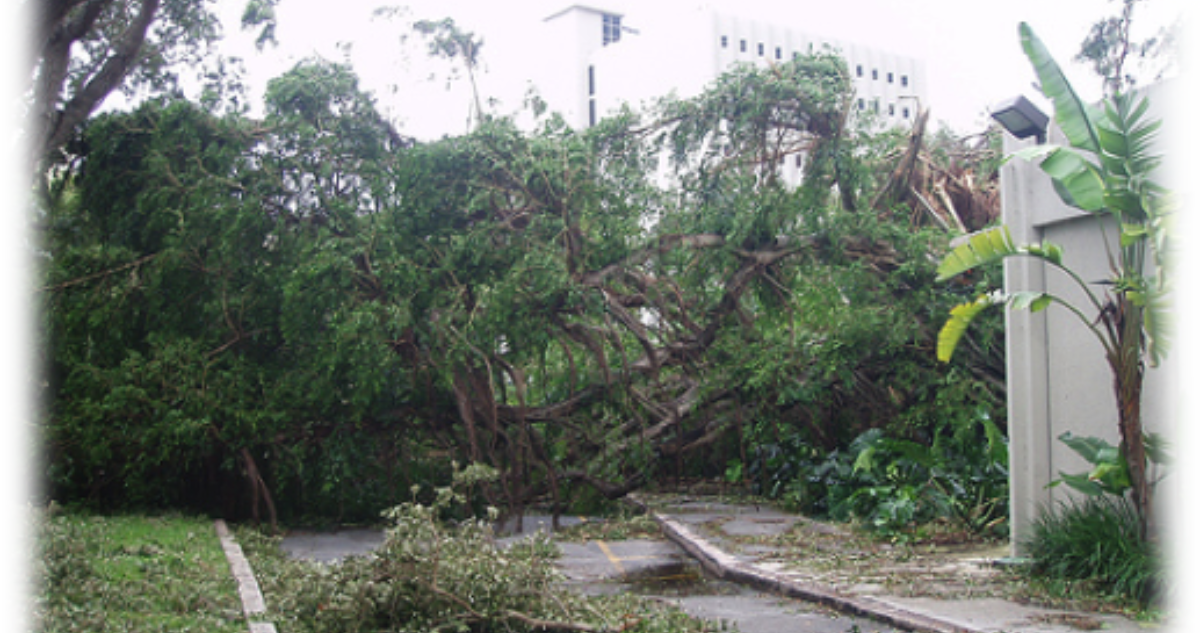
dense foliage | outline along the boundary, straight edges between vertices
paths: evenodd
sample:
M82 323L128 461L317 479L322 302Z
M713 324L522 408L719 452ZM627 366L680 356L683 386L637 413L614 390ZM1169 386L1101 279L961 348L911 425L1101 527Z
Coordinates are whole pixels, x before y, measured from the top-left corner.
M989 487L1003 480L1002 440L1003 370L998 320L977 329L950 368L938 366L934 354L939 317L992 271L947 291L933 284L934 263L955 231L989 223L985 194L954 190L955 174L991 179L977 148L947 138L926 139L923 116L910 135L850 115L849 82L841 59L820 53L769 68L736 68L693 100L668 100L648 112L627 112L577 132L553 117L524 132L505 119L482 118L472 134L419 145L393 131L346 66L307 61L270 83L264 120L213 114L189 102L167 99L95 118L82 135L77 160L54 181L48 210L44 299L47 337L47 467L53 496L100 507L189 506L235 515L364 519L406 499L410 484L446 482L452 460L492 465L501 475L481 491L486 501L511 512L538 501L563 509L668 479L733 475L775 493L814 482L803 460L824 459L874 428L896 446L921 446L927 458L906 482L858 463L852 470L883 482L1004 499ZM803 158L799 184L781 178L779 166ZM947 477L941 471L959 462L981 472Z

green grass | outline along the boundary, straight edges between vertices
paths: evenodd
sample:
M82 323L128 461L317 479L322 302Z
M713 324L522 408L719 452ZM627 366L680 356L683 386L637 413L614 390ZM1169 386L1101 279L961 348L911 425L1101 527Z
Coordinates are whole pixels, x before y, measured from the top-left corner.
M1029 556L1033 561L1031 572L1035 578L1051 588L1061 586L1066 594L1080 586L1087 586L1111 598L1131 601L1142 607L1151 607L1163 597L1162 593L1168 586L1159 552L1139 535L1138 518L1131 504L1124 500L1106 496L1089 498L1077 502L1061 504L1053 511L1044 511L1034 523L1030 536L1024 543Z
M246 629L235 584L210 519L175 515L149 516L136 515L106 516L50 510L39 521L38 536L41 555L36 569L40 582L35 609L43 632L103 631L110 632L193 631L243 633Z

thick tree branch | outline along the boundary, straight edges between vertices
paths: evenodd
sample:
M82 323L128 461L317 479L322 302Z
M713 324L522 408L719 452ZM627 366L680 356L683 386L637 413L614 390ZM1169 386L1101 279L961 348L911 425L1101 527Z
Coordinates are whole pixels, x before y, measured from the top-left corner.
M140 58L148 30L156 17L161 0L141 0L140 10L112 46L112 52L94 76L58 110L56 106L62 95L69 61L70 45L84 34L93 25L105 3L98 0L94 0L87 5L78 25L73 21L63 33L63 37L52 36L44 51L35 108L40 112L43 129L38 141L40 159L65 143L73 132L124 79ZM79 33L73 40L68 36Z

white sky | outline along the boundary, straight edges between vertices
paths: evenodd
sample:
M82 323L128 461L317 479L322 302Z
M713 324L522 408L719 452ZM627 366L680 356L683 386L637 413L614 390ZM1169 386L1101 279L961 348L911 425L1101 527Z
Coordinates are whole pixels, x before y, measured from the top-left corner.
M1030 23L1085 97L1100 97L1100 80L1086 68L1070 61L1093 23L1120 10L1118 0L1008 0L1002 3L973 0L842 0L838 1L712 0L707 4L726 12L777 21L813 33L925 59L932 119L947 122L956 132L969 133L984 128L988 106L1019 93L1034 99L1033 74L1020 48L1016 27L1021 20ZM406 133L425 139L464 131L469 99L464 78L448 94L444 79L429 81L430 68L449 69L445 63L431 65L415 41L403 50L398 41L405 28L404 19L371 22L371 11L387 0L282 0L279 10L278 47L257 54L237 25L245 0L218 0L228 42L226 51L244 56L254 84L259 86L314 52L339 61L347 55L338 43L351 43L351 60L365 87L374 91L384 109ZM528 69L553 52L540 48L534 30L544 17L571 4L570 0L526 0L506 2L475 0L412 0L406 3L413 19L449 17L484 40L482 54L486 75L480 79L483 96L500 98L502 112L519 108ZM583 4L625 13L624 25L636 28L656 14L696 5L698 0L589 0ZM1134 25L1144 34L1173 21L1182 11L1183 0L1151 0L1138 6ZM256 108L261 102L260 91L250 97Z

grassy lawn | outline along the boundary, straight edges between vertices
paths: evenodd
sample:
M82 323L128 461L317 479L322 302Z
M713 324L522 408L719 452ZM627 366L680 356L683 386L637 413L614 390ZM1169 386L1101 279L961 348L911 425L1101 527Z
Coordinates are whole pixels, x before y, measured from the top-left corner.
M235 584L211 520L177 515L148 516L138 515L104 516L55 510L40 520L37 533L42 554L36 568L43 582L37 594L36 615L44 632L93 631L193 631L243 633L246 629Z

